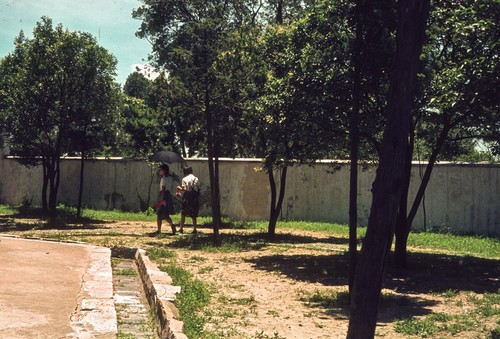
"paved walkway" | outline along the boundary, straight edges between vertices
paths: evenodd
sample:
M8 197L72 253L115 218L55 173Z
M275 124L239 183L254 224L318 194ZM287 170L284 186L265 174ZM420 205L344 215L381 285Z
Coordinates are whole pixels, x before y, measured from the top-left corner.
M113 290L110 257L110 249L84 245L17 239L0 236L0 338L114 338L117 332L116 315L113 303Z

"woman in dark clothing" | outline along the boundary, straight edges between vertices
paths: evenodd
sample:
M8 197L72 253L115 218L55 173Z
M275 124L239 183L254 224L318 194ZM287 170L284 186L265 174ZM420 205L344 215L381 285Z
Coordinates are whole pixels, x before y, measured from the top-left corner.
M181 217L180 226L180 231L182 234L186 216L192 218L194 228L193 233L197 233L197 219L199 211L199 204L200 186L199 179L193 175L193 171L191 167L184 168L184 177L181 186L178 186L177 189L182 197Z
M157 207L157 234L161 233L162 220L166 220L167 223L171 226L173 234L175 234L176 230L174 225L170 216L171 214L175 214L175 210L171 193L173 185L173 179L169 172L169 166L166 164L162 164L159 169L159 173L161 177L160 182L160 190L158 198Z

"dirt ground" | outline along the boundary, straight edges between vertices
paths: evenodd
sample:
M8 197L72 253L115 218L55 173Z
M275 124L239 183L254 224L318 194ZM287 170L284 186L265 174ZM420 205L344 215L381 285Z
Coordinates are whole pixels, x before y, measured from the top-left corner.
M325 338L344 338L347 330L348 307L346 294L347 258L347 238L338 235L281 229L275 242L266 242L258 230L222 230L228 245L219 250L209 246L211 231L203 228L196 239L190 234L154 237L150 234L155 227L153 222L128 222L76 225L54 230L30 230L37 220L0 218L0 231L25 236L78 240L105 246L139 246L146 249L163 248L176 253L175 259L159 259L161 265L173 260L209 285L212 295L211 304L201 311L206 319L206 332L212 334L211 338ZM447 329L435 332L429 337L488 338L499 325L498 304L492 306L497 311L492 314L478 312L484 293L498 294L500 286L500 268L496 260L440 254L411 249L410 266L405 272L389 269L379 310L378 337L396 338L425 337L425 330L414 335L395 332L396 321L412 317L423 319L433 314L443 314L455 317L452 324L436 323Z

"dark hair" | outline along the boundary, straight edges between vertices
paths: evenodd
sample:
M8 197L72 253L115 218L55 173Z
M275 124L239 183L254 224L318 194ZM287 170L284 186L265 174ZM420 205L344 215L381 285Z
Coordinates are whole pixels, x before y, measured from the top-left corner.
M163 164L159 166L159 169L162 169L165 173L167 176L169 173L169 166L167 164Z
M185 167L183 170L184 175L186 176L193 173L193 171L192 167Z

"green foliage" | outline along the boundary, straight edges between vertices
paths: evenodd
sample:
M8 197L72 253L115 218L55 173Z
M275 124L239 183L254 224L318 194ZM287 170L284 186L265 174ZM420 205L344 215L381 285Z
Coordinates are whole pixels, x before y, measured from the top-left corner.
M163 115L161 112L153 108L149 107L145 101L134 97L124 96L122 109L123 129L123 133L121 143L121 151L123 156L139 158L146 158L155 152L165 149L172 141L168 132L170 126L166 126Z
M117 87L114 82L116 59L106 50L98 44L94 37L87 33L70 31L59 25L54 27L50 18L44 17L33 29L33 38L27 38L22 31L15 41L15 49L0 61L0 124L11 146L13 154L20 156L19 161L26 166L42 165L44 182L42 194L43 207L50 210L51 216L55 217L58 190L60 181L60 161L64 154L78 154L84 156L103 150L115 136L115 124L117 113ZM49 196L47 203L47 189Z
M206 155L209 147L214 146L214 151L219 155L231 156L236 154L239 141L237 127L241 122L241 108L245 100L252 96L254 71L249 67L254 62L249 49L255 46L247 42L254 40L250 22L251 11L244 2L235 2L221 3L217 1L210 1L202 4L196 1L181 1L164 0L160 1L145 1L143 6L134 11L134 16L143 22L137 35L143 38L147 37L153 44L152 60L159 66L168 70L170 85L165 97L170 104L169 109L178 119L172 119L176 127L176 131L189 149ZM169 8L169 14L164 16L164 8ZM209 132L214 139L209 142Z
M116 59L108 52L97 44L96 40L88 33L68 31L60 25L53 27L52 21L45 16L36 26L33 32L33 38L27 38L22 31L16 39L15 50L2 59L0 66L0 102L2 102L2 118L8 128L7 132L13 153L22 156L21 162L30 165L50 160L57 161L62 154L81 151L75 141L74 134L80 136L85 128L87 134L98 134L103 130L112 128L111 122L117 106L115 100L116 88L114 82Z
M139 99L146 100L150 94L151 81L142 74L136 71L128 76L125 83L123 87L123 91L127 96L132 97Z
M421 97L418 103L420 111L415 118L417 138L421 139L424 145L422 153L427 156L436 148L441 149L441 159L474 160L493 160L492 155L479 157L477 143L478 139L482 147L491 150L493 155L498 152L500 137L500 121L498 101L500 84L499 69L498 39L500 32L497 22L500 14L500 5L497 1L483 0L479 1L435 1L431 15L428 42L424 49L423 59L425 68L420 77ZM444 142L442 146L438 143L442 134Z

